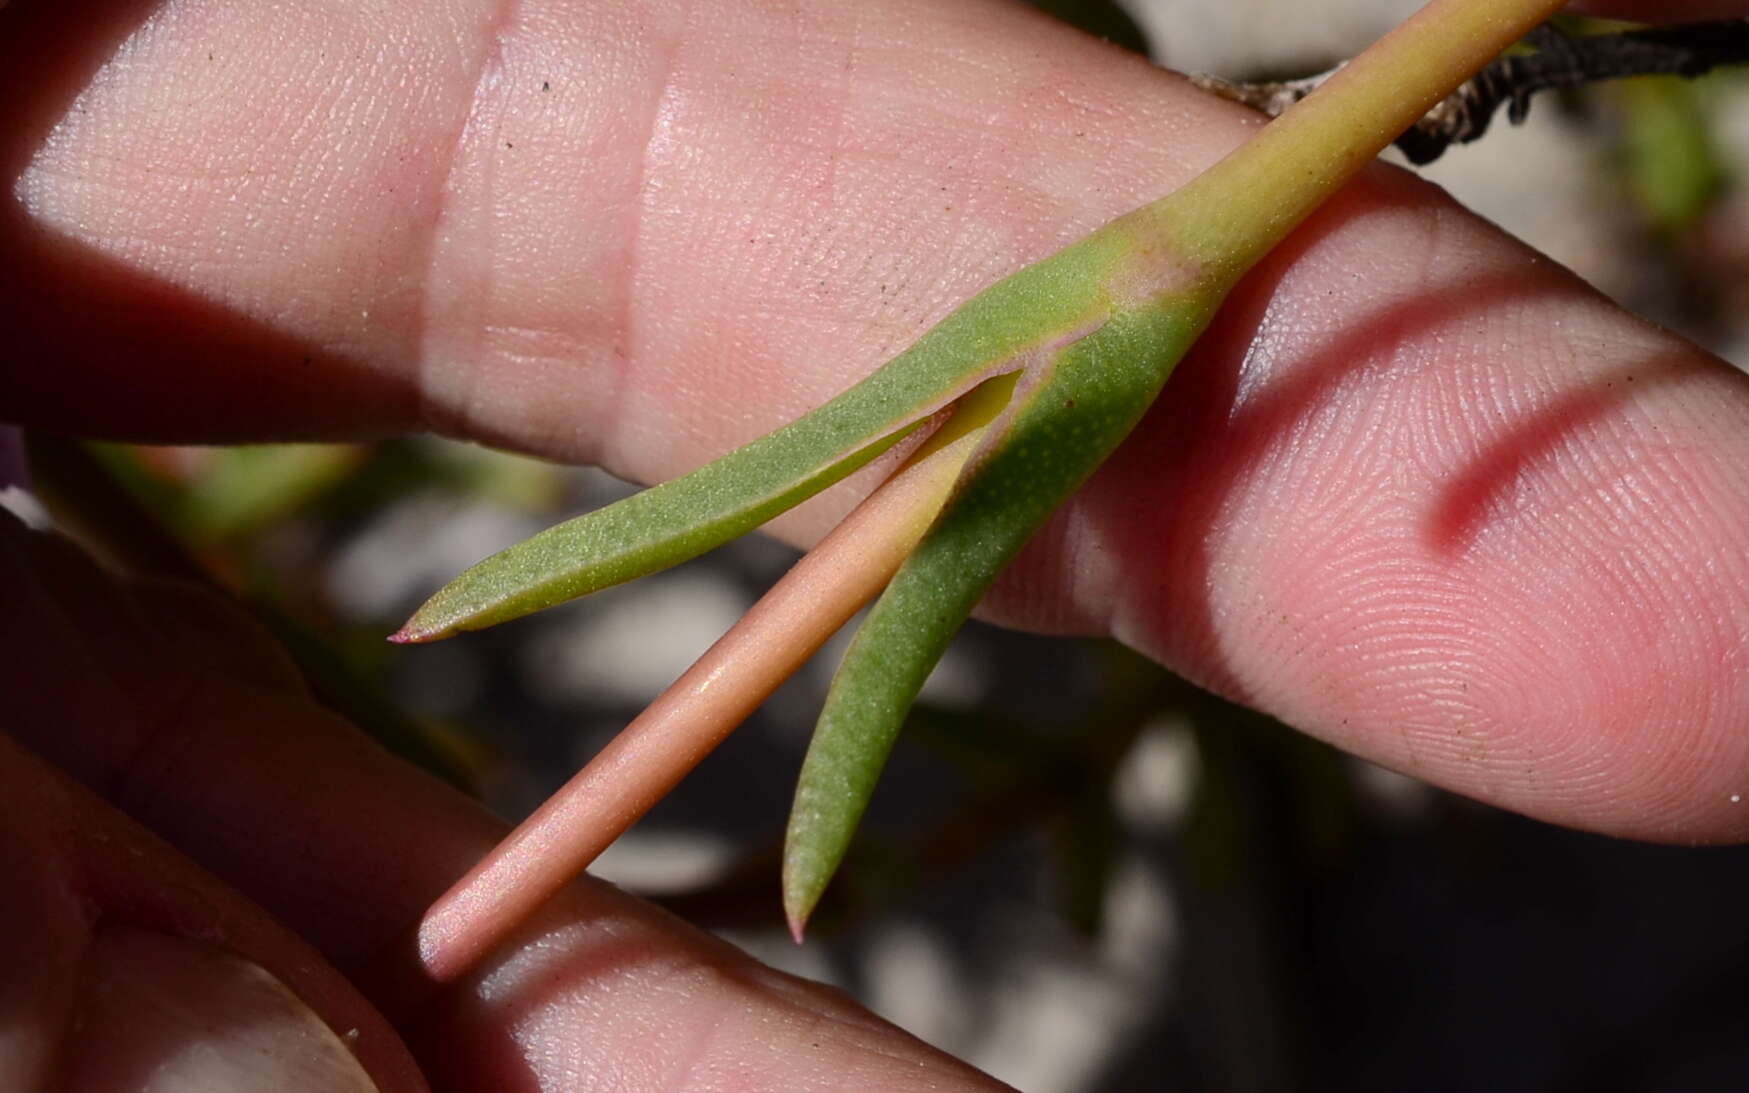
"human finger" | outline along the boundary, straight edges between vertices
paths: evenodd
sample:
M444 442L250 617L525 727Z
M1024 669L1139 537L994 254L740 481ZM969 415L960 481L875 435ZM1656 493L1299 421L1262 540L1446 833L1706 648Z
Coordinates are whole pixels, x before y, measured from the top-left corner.
M456 793L388 756L314 702L274 659L249 654L265 640L235 609L187 587L115 580L55 538L27 531L0 512L0 597L10 606L0 619L0 673L12 695L8 727L17 737L294 928L372 997L409 1041L433 1085L456 1089L563 1088L580 1074L617 1089L995 1089L999 1085L869 1015L839 993L774 972L657 909L585 878L568 888L477 973L456 983L436 983L426 974L412 936L425 907L502 834L505 827ZM142 904L192 887L175 868L93 835L103 854L89 864L90 881ZM53 782L23 764L4 800L39 819L50 810L33 806ZM163 939L120 935L127 967L170 963ZM54 914L18 921L17 941L39 954ZM40 882L43 854L24 855L33 868L20 888L39 901L62 890ZM165 914L132 907L134 918L165 933Z
M250 43L225 9L166 3L88 96L25 139L22 211L36 245L23 266L46 274L0 301L6 320L58 363L15 389L33 414L64 424L213 436L230 429L385 429L421 421L658 480L687 469L842 389L983 284L1179 182L1243 138L1256 119L1014 7L894 3L875 9L733 5L525 6L488 53L418 53L428 78L315 81L359 98L352 113L266 95L212 147L260 166L225 174L201 156L220 107L199 42ZM1749 691L1732 650L1749 617L1743 481L1749 474L1743 381L1718 361L1633 319L1405 175L1374 170L1244 286L1134 439L1016 567L988 608L1017 625L1110 632L1195 677L1364 756L1551 821L1644 838L1729 840L1749 833L1737 791L1749 770ZM372 46L372 27L343 21L274 38L227 87ZM104 324L89 316L92 263L159 293ZM223 341L221 313L316 353ZM842 491L782 526L806 539L852 500ZM349 139L346 118L395 116L394 141ZM183 156L205 190L153 171ZM409 16L407 50L437 32Z
M384 1019L315 951L261 911L14 743L0 735L0 818L9 834L0 850L0 880L9 896L0 905L0 942L7 974L0 976L0 1007L8 1013L7 1051L0 1054L0 1084L13 1089L61 1088L91 1092L169 1088L226 1092L275 1087L339 1093L415 1091L427 1088L411 1056Z

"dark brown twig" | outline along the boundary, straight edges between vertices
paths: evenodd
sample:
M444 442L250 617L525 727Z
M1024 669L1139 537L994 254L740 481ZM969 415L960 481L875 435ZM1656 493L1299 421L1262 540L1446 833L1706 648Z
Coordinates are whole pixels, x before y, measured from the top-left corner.
M1506 103L1508 120L1517 125L1527 116L1531 96L1541 90L1578 87L1596 81L1642 75L1700 76L1719 66L1749 62L1749 20L1732 20L1574 38L1547 24L1525 39L1535 52L1503 56L1452 93L1395 142L1412 164L1426 164L1438 158L1449 145L1473 142L1485 133L1497 108ZM1199 86L1274 116L1311 92L1336 69L1301 79L1261 83L1233 83L1210 76L1191 77Z

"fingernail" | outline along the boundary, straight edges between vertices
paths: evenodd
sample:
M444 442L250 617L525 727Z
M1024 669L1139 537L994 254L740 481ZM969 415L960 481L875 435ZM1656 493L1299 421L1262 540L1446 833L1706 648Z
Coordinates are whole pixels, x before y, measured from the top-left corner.
M127 926L103 927L94 937L82 975L80 1007L65 1054L73 1072L65 1088L73 1093L164 1093L197 1090L203 1093L241 1093L277 1089L332 1093L375 1093L377 1088L351 1051L343 1034L336 1034L276 976L236 953L202 942Z

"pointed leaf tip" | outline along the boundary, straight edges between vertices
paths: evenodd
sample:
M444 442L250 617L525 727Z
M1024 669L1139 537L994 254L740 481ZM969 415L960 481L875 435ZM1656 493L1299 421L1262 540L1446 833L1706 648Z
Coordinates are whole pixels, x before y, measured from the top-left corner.
M786 846L781 879L782 903L787 928L796 944L802 944L806 927L830 874L823 878L801 876L803 869L790 848Z

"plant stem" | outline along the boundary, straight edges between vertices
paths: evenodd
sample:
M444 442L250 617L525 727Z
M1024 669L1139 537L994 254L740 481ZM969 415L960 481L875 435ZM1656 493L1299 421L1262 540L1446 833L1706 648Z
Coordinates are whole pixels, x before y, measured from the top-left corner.
M1471 143L1484 136L1498 107L1508 104L1508 120L1516 126L1527 116L1532 95L1544 90L1574 88L1597 82L1645 75L1702 76L1722 66L1749 62L1749 22L1739 19L1570 37L1552 23L1544 24L1526 40L1536 52L1499 57L1429 111L1393 142L1412 164L1423 165L1437 160L1450 145ZM1341 67L1294 80L1238 84L1207 74L1191 77L1198 86L1274 117L1308 95Z
M1240 276L1402 133L1473 74L1563 6L1562 0L1434 0L1340 69L1310 95L1263 128L1257 135L1179 190L1131 216L1161 221L1188 257L1226 284Z

